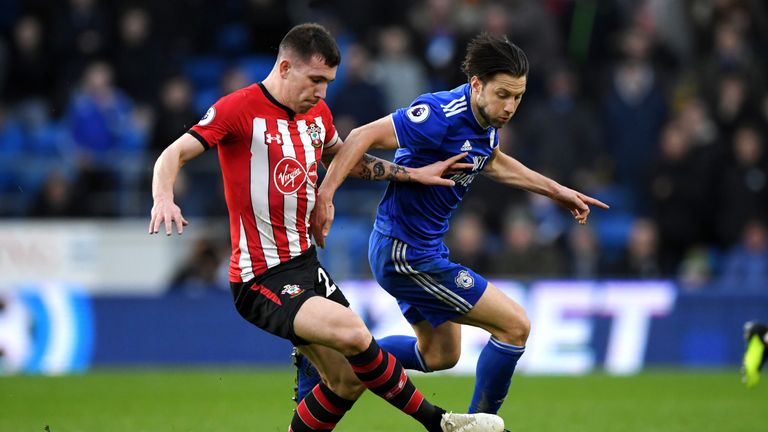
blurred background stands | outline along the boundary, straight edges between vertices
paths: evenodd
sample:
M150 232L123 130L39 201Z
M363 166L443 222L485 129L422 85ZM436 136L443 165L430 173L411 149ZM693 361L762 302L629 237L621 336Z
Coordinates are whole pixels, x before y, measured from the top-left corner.
M479 31L507 35L527 52L532 64L525 101L512 123L500 133L502 149L535 169L608 202L612 209L594 213L587 228L575 225L565 212L543 199L478 178L447 239L455 259L488 274L520 277L635 278L676 277L697 289L711 283L765 288L765 227L768 223L768 159L765 152L768 108L764 59L768 57L768 16L765 3L757 0L616 1L528 0L396 0L362 8L350 0L222 0L213 9L207 1L6 0L0 22L0 218L146 218L151 206L150 180L153 162L163 149L198 120L217 98L267 76L281 38L294 23L321 21L336 35L343 57L336 81L327 97L341 135L406 104L421 93L455 87L466 80L459 70L466 43ZM338 218L323 260L336 279L370 277L365 258L367 238L384 185L349 180L337 195ZM215 151L185 167L177 185L176 198L187 216L227 221ZM215 283L210 261L226 266L226 238L199 245L189 261L203 263L206 271L189 279Z

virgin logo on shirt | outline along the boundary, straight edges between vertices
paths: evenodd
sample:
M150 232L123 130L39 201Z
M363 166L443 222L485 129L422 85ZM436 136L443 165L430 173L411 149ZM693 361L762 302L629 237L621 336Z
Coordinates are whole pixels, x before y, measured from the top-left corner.
M318 175L317 172L317 163L313 162L307 169L297 160L291 157L285 157L277 163L274 172L273 180L278 190L285 195L291 195L296 193L305 183L309 182L312 186L316 185Z

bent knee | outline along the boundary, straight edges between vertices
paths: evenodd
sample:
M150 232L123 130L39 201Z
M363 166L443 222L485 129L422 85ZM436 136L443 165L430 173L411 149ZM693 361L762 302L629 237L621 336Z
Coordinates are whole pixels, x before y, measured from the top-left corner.
M441 350L432 350L428 349L422 353L422 357L430 371L436 371L449 369L454 367L458 363L460 356L460 348L455 349Z
M432 371L436 371L450 369L454 367L458 363L459 357L458 355L445 355L429 360L425 360L429 369Z
M347 357L360 353L366 350L371 345L372 335L361 321L358 325L354 325L340 331L339 333L337 350L338 350Z
M520 346L524 346L528 339L531 329L531 324L529 319L525 313L516 313L513 319L506 320L504 326L498 334L494 334L494 337L498 340L502 342Z

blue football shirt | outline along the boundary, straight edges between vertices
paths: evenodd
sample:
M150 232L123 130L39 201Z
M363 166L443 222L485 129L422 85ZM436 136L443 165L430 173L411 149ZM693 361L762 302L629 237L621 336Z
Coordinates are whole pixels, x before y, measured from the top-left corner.
M408 107L399 109L391 115L399 146L394 159L395 163L407 167L421 167L466 151L469 155L462 162L473 163L474 167L451 177L456 183L454 187L436 186L426 186L415 183L390 182L378 209L374 228L385 235L396 238L418 248L433 249L440 246L444 233L448 230L449 220L476 176L484 167L498 144L497 129L492 127L482 128L470 108L470 84L465 84L452 90L421 95Z

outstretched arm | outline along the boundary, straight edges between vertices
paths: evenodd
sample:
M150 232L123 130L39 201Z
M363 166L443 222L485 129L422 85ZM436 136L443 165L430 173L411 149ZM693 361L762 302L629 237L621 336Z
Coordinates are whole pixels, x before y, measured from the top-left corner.
M164 223L166 235L172 235L172 224L176 225L178 233L182 234L184 226L188 223L181 213L180 209L174 202L173 187L181 167L188 161L204 152L205 148L196 138L189 134L184 134L164 150L155 163L152 184L152 191L154 203L151 213L151 218L149 226L149 234L157 234Z
M457 173L464 169L472 168L473 164L457 162L465 157L467 153L458 154L444 161L439 161L423 167L418 168L404 167L389 161L365 153L349 172L348 176L365 180L408 182L416 182L428 185L454 186L455 182L442 176ZM324 166L329 167L342 145L337 144L328 150L335 150L324 153L322 159Z
M605 203L559 184L555 181L537 172L530 169L515 159L496 149L490 161L483 171L485 175L500 183L534 192L548 197L570 211L578 223L585 225L590 212L589 205L593 205L605 209L610 208Z
M334 216L333 197L337 189L348 175L373 180L411 181L429 185L453 186L454 182L440 176L473 167L471 164L457 162L465 157L465 152L449 159L419 168L404 167L366 154L368 148L396 149L398 145L394 127L390 115L353 130L342 145L338 144L328 149L328 153L324 157L324 162L329 168L317 194L317 199L312 215L312 234L319 246L324 247L324 240L330 229Z

